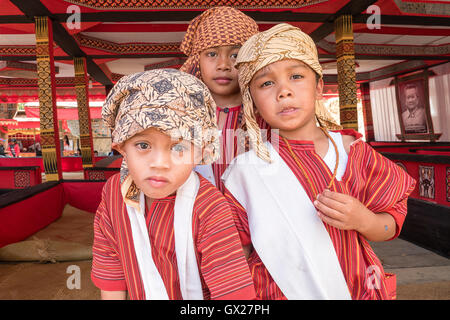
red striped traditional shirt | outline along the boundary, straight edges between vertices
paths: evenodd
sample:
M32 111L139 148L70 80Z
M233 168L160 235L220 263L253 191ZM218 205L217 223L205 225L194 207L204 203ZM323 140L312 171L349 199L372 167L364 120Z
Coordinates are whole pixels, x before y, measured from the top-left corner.
M200 184L193 211L193 234L197 257L197 261L205 299L254 299L255 293L252 280L228 203L220 192L204 178L200 176ZM94 224L94 240L91 279L96 286L105 291L127 290L131 299L145 299L145 294L134 249L128 215L120 191L120 178L118 174L111 177L104 186L101 202L96 213ZM170 299L182 299L180 288L175 248L173 223L175 195L162 199L154 200L146 215L153 260L161 276Z
M392 239L396 238L399 234L407 212L407 198L413 190L415 182L404 170L374 150L367 144L362 141L357 141L350 148L346 170L341 181L335 181L334 191L351 195L363 203L367 208L376 213L386 212L392 215L396 223L396 233ZM353 230L341 230L324 223L332 241L346 281L353 299L390 299L386 284L386 280L382 278L379 290L374 290L367 285L372 272L376 267L384 274L382 265L367 241L362 235ZM313 142L288 140L293 151L304 165L309 178L319 192L323 191L331 180L332 173L323 160L315 151ZM249 258L249 263L255 285L257 297L263 299L286 299L275 283L254 250ZM233 205L238 227L243 245L251 242L247 216L244 209L226 189L225 196ZM279 154L295 175L312 201L314 201L314 195L308 182L295 162L284 142L280 140ZM352 130L342 130L341 133L351 135L360 138L360 134Z
M219 119L220 112L226 113L226 118L222 129L222 133L220 143L221 148L220 157L217 161L212 164L212 168L217 187L221 192L224 192L224 185L221 179L222 174L224 173L230 163L238 154L244 150L243 146L238 147L239 143L244 143L243 141L239 141L235 131L241 128L241 123L243 118L242 105L231 108L221 108L217 107L217 119ZM269 129L269 125L259 116L257 121L261 129Z

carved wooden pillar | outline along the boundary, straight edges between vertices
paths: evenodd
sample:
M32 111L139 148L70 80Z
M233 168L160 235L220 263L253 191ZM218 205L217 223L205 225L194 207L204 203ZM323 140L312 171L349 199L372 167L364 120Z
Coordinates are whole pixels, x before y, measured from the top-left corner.
M55 76L53 50L53 45L52 22L48 17L35 17L36 53L39 94L40 118L40 132L43 162L47 182L48 181L62 180L61 159L61 154L57 115Z
M351 129L358 130L357 105L357 90L355 64L354 45L353 36L352 19L352 15L344 15L335 20L335 26L336 47L337 65L338 87L339 95L340 117L340 123L344 129Z
M91 126L91 119L89 110L88 91L88 79L86 69L86 59L83 57L74 57L75 81L75 85L78 109L80 138L80 146L82 157L82 164L83 168L89 167L93 167L94 161L94 157L93 140Z

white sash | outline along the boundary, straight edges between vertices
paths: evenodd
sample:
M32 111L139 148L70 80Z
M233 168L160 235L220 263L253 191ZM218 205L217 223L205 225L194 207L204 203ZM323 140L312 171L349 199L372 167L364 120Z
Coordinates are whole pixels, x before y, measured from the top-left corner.
M194 242L192 232L192 214L195 200L200 184L197 174L192 172L188 179L177 191L174 209L174 225L175 247L180 283L180 287L183 299L195 300L199 300L203 299L203 295L194 246ZM152 257L150 241L145 219L145 195L141 191L140 198L140 212L137 212L133 207L126 205L131 227L133 240L135 251L144 288L147 299L156 300L168 300L167 292L162 279L156 267Z
M234 159L222 177L228 189L247 211L252 242L253 246L271 275L285 296L289 299L351 299L348 288L333 245L329 235L318 215L315 208L298 180L270 143L266 143L270 151L272 161L271 165L258 158L253 151L245 153Z

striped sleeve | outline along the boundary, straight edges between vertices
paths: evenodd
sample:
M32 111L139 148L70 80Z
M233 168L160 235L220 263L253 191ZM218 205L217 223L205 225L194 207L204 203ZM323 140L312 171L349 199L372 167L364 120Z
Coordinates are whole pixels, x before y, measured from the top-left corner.
M231 211L233 219L239 234L241 240L243 246L251 244L250 231L248 225L248 218L245 210L226 187L224 187L224 195L230 206Z
M242 247L237 230L232 217L229 205L221 193L214 186L210 185L199 189L196 208L198 220L198 230L197 245L200 263L199 268L209 292L211 299L255 299L255 292L249 268Z
M116 249L117 245L110 217L111 209L107 204L115 203L114 199L110 199L117 193L113 191L111 187L113 179L110 179L105 185L102 191L102 199L96 213L94 220L94 228L93 257L92 263L91 278L95 286L102 290L109 291L122 291L127 289L122 264L119 258L119 255Z

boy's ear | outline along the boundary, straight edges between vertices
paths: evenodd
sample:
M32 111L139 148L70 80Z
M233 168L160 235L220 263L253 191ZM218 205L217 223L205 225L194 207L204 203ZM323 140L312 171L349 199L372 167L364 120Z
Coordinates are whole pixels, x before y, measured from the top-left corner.
M322 100L323 98L323 93L324 83L323 78L321 78L317 81L316 90L316 100Z
M119 144L115 143L112 143L111 147L117 151L125 158L126 154L126 153L123 147L124 144L123 143Z

